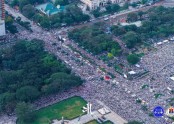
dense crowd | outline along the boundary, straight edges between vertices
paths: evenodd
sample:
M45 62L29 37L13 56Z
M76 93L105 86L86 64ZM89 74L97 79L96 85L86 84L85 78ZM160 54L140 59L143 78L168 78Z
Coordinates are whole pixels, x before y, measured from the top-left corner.
M146 56L141 60L140 65L149 70L152 75L148 76L144 78L132 81L128 81L114 71L111 67L107 67L103 62L97 59L78 47L73 41L69 40L64 33L61 33L65 31L55 31L49 32L43 31L42 33L36 32L38 33L32 33L27 31L23 31L16 36L20 39L29 39L27 40L36 39L40 39L45 42L46 50L57 55L57 57L63 60L66 64L70 66L75 73L87 81L82 86L73 89L69 91L65 91L64 93L42 98L34 103L38 108L43 107L74 95L82 96L84 98L88 101L91 101L93 104L93 109L97 109L101 107L96 103L96 99L102 101L113 110L127 120L136 120L145 121L145 123L150 124L153 122L154 124L159 123L155 118L149 117L148 112L144 112L141 108L142 106L136 103L136 99L138 98L143 100L151 112L153 108L157 105L161 105L162 106L167 107L166 99L170 98L172 94L167 94L166 90L167 86L173 88L170 82L169 78L166 83L166 76L173 74L172 67L172 57L173 53L172 49L174 47L172 43L166 45L162 48L156 52L150 54ZM115 80L120 83L115 84L111 81L107 82L100 79L102 77L107 74L97 71L97 68L103 65L107 71L112 73L116 76ZM78 53L73 51L68 45L69 44L84 55L91 59L95 61L96 67L88 61L79 54L77 58ZM164 98L163 96L158 99L154 99L154 93L149 91L152 89L158 93L162 93L166 96ZM141 86L146 84L150 85L148 89L142 89ZM58 35L66 39L64 42L58 40ZM159 121L164 121L164 119L160 119ZM165 124L164 122L160 122L160 124ZM54 42L57 45L53 45ZM155 60L153 59L157 56Z
M96 100L99 100L103 102L114 111L127 120L137 120L145 122L145 124L167 124L164 118L157 119L148 115L148 114L152 112L155 106L160 105L167 109L168 106L167 99L172 97L172 95L167 89L167 87L174 88L172 82L169 78L174 72L173 62L174 58L173 57L174 53L173 49L174 45L173 43L169 43L161 47L156 51L145 56L143 58L140 63L139 63L141 67L150 71L148 76L138 79L131 81L126 79L117 73L115 71L112 67L109 67L100 60L88 53L84 50L80 48L72 41L68 39L66 33L67 29L58 30L54 30L49 32L43 30L36 26L32 26L35 32L23 31L14 36L20 39L26 39L31 40L36 38L44 41L46 50L54 54L72 68L73 72L79 76L86 81L82 86L78 87L57 95L52 95L48 97L44 97L34 103L38 109L45 106L49 105L72 96L76 95L80 96L93 103L93 109L99 109L101 106L97 104ZM100 80L102 77L106 75L106 73L98 71L98 67L104 67L107 72L113 73L116 78L109 81ZM141 99L148 108L147 112L142 110L142 105L136 102L137 99ZM159 93L163 95L159 98L155 98L154 95ZM70 48L69 45L76 49L74 50L80 51L81 55ZM59 36L65 38L64 42L60 41ZM142 85L148 85L148 88L142 89ZM94 63L90 63L89 60L95 61ZM113 80L118 81L114 84ZM82 57L83 54L86 57ZM0 120L3 120L3 116Z
M107 67L103 62L97 59L78 47L73 41L69 40L64 33L62 35L61 31L52 31L51 33L44 31L39 34L29 33L25 31L20 33L18 37L22 39L31 39L35 38L43 40L45 43L46 49L50 52L56 54L60 59L64 60L65 63L70 66L75 73L87 81L81 87L75 88L62 94L54 95L48 98L43 98L36 102L35 104L40 108L48 105L71 96L76 95L81 96L87 100L93 103L93 109L97 109L101 107L96 103L96 99L103 101L107 105L113 110L124 118L128 120L138 120L143 121L148 124L155 123L160 124L155 118L149 116L147 112L152 112L153 107L157 105L166 105L165 100L161 100L162 96L158 99L154 99L154 94L147 90L142 90L141 87L142 85L147 84L151 85L150 76L137 80L131 81L126 80L120 75L115 72L111 67ZM100 80L100 78L107 74L103 73L99 73L97 70L98 67L103 65L107 71L112 73L116 76L115 80L119 82L119 84L113 84L112 80L108 82ZM82 57L77 57L77 53L68 47L69 44L84 55L91 59L95 61L96 67L87 60L80 55L78 55ZM141 109L142 105L135 102L137 98L144 100L149 109L146 113ZM58 35L66 39L64 42L58 40ZM157 84L152 86L148 89L152 88L157 91ZM145 65L142 63L146 60L146 55L140 64L141 65ZM153 58L150 53L147 58ZM164 124L164 119L161 119L161 124ZM148 68L153 75L153 71ZM147 63L146 65L150 66L151 65ZM157 65L152 64L151 66L155 66ZM158 54L158 52L151 54ZM53 45L54 42L57 45ZM159 86L160 88L165 86ZM165 98L169 98L166 95Z

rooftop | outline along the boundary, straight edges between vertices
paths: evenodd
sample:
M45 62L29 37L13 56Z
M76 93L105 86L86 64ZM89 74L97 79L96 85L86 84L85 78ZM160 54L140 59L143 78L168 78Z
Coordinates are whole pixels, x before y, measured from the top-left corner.
M62 12L64 10L64 6L59 6L55 7L52 3L46 3L44 4L43 4L36 6L36 10L37 9L43 12L47 15L53 15L59 12Z

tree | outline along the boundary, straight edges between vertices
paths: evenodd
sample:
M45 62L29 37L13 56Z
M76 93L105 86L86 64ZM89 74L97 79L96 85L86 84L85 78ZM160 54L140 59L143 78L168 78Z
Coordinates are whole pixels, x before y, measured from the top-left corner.
M131 25L127 25L123 27L124 29L125 31L126 29L126 32L132 31L135 32L139 29L138 28L136 25L132 24Z
M127 16L127 21L130 22L134 22L138 20L138 16L137 13L129 13Z
M117 12L120 10L120 6L117 4L114 4L106 6L107 13L108 12L110 13Z
M120 6L117 4L113 4L111 7L113 12L118 12L120 10Z
M139 37L137 33L131 31L129 32L128 32L125 34L123 38L126 43L126 46L129 48L131 48L135 47L136 44L141 42L141 38Z
M127 61L131 64L135 64L139 62L140 61L139 57L135 54L131 54L127 56Z
M83 14L82 10L77 6L75 5L70 5L66 7L66 10L65 14L67 18L72 18L74 22L79 23L80 22L87 21L91 18L87 15Z
M119 55L121 51L120 47L119 49L112 48L111 51L111 53L115 56Z
M39 92L35 87L31 86L26 86L24 87L23 87L17 90L16 92L16 96L18 100L22 101L26 101L26 102L35 100L37 97L38 99L38 97L40 93Z
M19 5L19 0L13 0L11 3L12 8L13 7Z
M142 17L144 13L143 11L139 11L138 13L138 17L139 17L141 21L142 19Z
M0 112L12 113L15 107L16 103L14 102L15 96L15 95L16 94L12 93L7 92L7 93L0 94Z
M35 9L31 4L27 4L29 5L25 5L22 9L22 12L24 15L25 16L28 18L32 18L35 14Z
M13 113L17 103L22 102L31 102L37 99L42 95L46 95L44 94L48 92L40 92L40 90L43 91L47 89L49 89L49 93L53 93L62 91L63 90L68 90L69 88L81 85L83 82L80 78L71 73L71 70L65 66L62 62L63 61L57 60L56 56L51 55L44 51L43 46L43 42L35 39L35 40L30 41L26 41L24 40L16 42L16 44L0 52L0 67L1 65L0 72L0 112L11 113Z
M50 22L49 18L44 16L41 21L40 24L43 28L48 29L50 28Z
M44 3L46 1L42 0L29 0L29 3L33 5L36 4L40 3Z
M129 3L127 2L123 5L122 9L125 10L129 8Z
M10 16L6 16L5 20L5 24L8 25L12 25L13 23L13 18Z
M18 103L16 107L16 113L19 120L23 122L33 122L34 118L35 120L35 115L33 111L34 111L33 107L31 105L24 102L20 103Z
M144 124L142 122L136 121L131 121L126 124Z
M11 32L10 33L14 34L18 32L16 27L17 26L13 25L13 18L11 16L7 16L5 19L5 25L7 30Z
M141 0L142 5L143 4L145 4L149 1L147 0Z
M126 29L125 31L124 27L116 26L115 25L111 27L111 29L112 33L116 36L118 36L122 35L126 33Z
M78 86L82 84L84 82L81 79L73 75L68 74L60 72L61 73L56 73L52 75L51 76L49 80L48 79L48 84L50 85L48 85L45 87L44 87L43 91L48 94L53 93L59 92L65 90L66 90L72 87L73 86Z
M111 5L109 5L105 7L107 11L107 12L111 13L112 11Z
M27 0L19 0L19 9L22 10L22 9L25 5L29 4L29 1Z
M69 1L67 0L55 0L55 4L56 6L59 5L64 6L69 4Z
M109 59L113 58L113 54L112 53L108 53L108 58L111 58Z
M101 15L100 10L98 7L97 9L93 10L92 13L94 16L95 17L97 18L98 17ZM109 11L109 10L108 9L108 11Z

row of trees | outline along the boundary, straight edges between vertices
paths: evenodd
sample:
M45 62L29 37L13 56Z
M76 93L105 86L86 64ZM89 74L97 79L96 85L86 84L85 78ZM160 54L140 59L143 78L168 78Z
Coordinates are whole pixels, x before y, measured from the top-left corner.
M36 21L34 22L38 23L44 28L50 29L51 28L56 28L61 27L62 24L70 25L86 21L89 21L90 17L82 12L81 10L77 5L73 4L69 4L69 1L67 0L57 0L55 1L55 5L59 4L62 5L66 5L65 10L62 12L58 12L60 13L47 17L49 16L41 14L35 9L34 5L38 3L42 3L45 1L41 0L34 1L32 0L15 0L12 2L12 6L16 5L19 6L20 10L23 14L25 16L30 19ZM18 2L13 2L16 1Z
M55 3L55 6L59 5L64 6L69 4L69 0L55 0L54 5Z
M132 48L136 46L137 44L141 43L142 40L138 33L136 33L138 29L139 28L134 25L130 25L128 26L112 26L111 29L112 33L117 36L122 36L123 41L125 41L126 45L128 48Z
M80 78L71 73L71 70L66 67L61 61L56 59L56 57L45 52L43 48L42 42L37 40L32 40L34 41L22 41L18 42L11 48L5 50L0 53L0 112L12 113L15 108L17 103L24 102L29 103L37 99L41 96L63 91L68 89L72 87L81 85L83 82Z
M157 7L150 10L146 13L141 12L137 13L133 13L128 15L128 21L131 22L137 21L139 19L144 19L142 22L142 26L138 27L134 25L124 26L112 26L112 28L111 29L113 34L117 36L121 36L125 42L128 48L132 48L139 44L143 41L147 41L148 39L152 39L156 40L161 38L168 37L168 36L173 34L174 32L174 15L173 17L174 12L174 8L167 8L161 7Z
M32 4L30 5L40 4L44 2L46 0L12 0L10 4L12 7L17 6L19 6L19 9L22 10L22 9L25 5Z
M38 13L32 5L27 5L22 9L22 13L27 17L31 19L40 24L43 28L48 28L46 29L52 28L56 28L61 27L62 24L71 25L82 22L87 21L89 21L90 17L87 15L82 13L81 9L75 5L70 5L66 6L65 10L64 12L60 12L51 16L48 17L48 16Z
M91 13L96 17L102 16L104 14L112 14L116 12L120 12L119 11L128 9L129 5L128 3L125 3L122 7L117 4L109 4L105 7L106 11L100 11L100 8L98 8L92 11Z
M117 42L112 40L112 37L104 32L105 29L104 28L103 24L95 24L89 27L84 27L80 29L76 29L70 32L69 33L69 38L74 40L76 42L81 46L88 50L88 51L93 53L96 54L100 54L104 52L111 52L114 56L119 54L121 52L121 48Z

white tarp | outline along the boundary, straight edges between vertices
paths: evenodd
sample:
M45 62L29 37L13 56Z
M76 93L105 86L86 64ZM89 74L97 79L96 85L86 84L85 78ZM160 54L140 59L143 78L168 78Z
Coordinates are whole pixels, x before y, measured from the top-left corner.
M172 77L169 78L172 79L174 82L174 76Z
M136 72L134 71L131 71L127 73L131 74L136 74Z
M5 24L4 20L0 20L0 36L4 36L6 34L5 29Z

